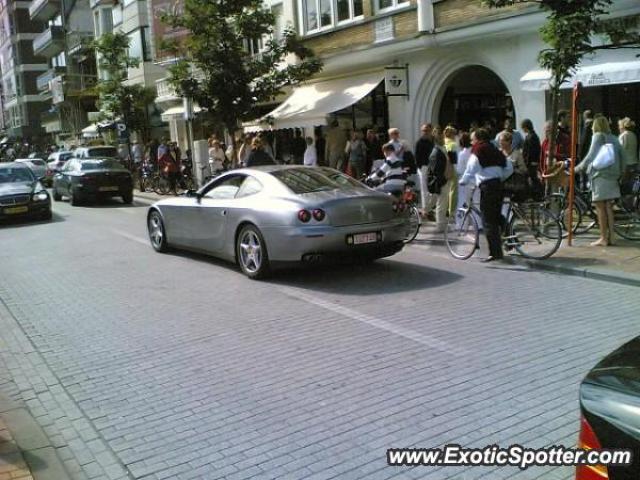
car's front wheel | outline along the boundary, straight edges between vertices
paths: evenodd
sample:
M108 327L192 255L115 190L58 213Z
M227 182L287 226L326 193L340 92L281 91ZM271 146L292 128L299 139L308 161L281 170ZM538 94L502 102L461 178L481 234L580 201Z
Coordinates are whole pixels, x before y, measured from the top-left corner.
M151 244L155 251L162 253L168 250L166 235L162 217L158 211L154 210L149 214L148 221L148 231Z
M270 272L270 266L266 244L262 235L259 229L253 225L246 225L241 230L236 241L236 255L238 263L243 273L251 279L258 279L265 278Z
M81 200L79 192L75 192L73 188L74 187L69 187L69 201L72 206L76 206L80 205L81 201Z
M61 201L62 199L62 197L55 187L53 187L52 196L55 201Z
M132 191L127 193L122 196L123 202L126 204L131 204L133 201L133 193Z

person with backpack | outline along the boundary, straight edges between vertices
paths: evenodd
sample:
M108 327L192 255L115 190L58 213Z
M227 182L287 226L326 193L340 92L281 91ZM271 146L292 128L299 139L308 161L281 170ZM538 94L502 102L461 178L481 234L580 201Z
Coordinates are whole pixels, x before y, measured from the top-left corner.
M468 161L466 169L459 182L460 185L465 185L472 181L478 186L481 192L480 209L482 213L484 229L489 246L489 256L482 262L489 262L503 259L501 235L501 229L503 218L501 211L503 203L503 181L513 174L513 166L491 141L489 131L481 128L472 133L472 153Z

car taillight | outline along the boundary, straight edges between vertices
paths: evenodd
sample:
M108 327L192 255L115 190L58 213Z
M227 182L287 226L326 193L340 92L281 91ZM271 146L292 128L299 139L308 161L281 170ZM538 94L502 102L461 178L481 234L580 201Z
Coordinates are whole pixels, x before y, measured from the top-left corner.
M306 223L308 223L311 219L312 215L311 214L308 210L303 209L298 212L298 218L301 222Z
M312 211L312 215L315 220L319 222L323 221L325 219L326 215L323 209L315 209Z
M581 427L577 447L583 449L589 450L596 449L601 449L602 447L590 424L588 423L587 419L582 416L581 419ZM576 480L605 480L609 478L606 466L602 465L586 466L588 465L580 465L576 467Z

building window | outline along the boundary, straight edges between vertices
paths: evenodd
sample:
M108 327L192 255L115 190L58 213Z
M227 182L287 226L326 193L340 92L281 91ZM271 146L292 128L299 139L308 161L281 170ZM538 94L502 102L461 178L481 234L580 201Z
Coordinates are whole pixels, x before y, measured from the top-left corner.
M363 13L363 0L302 0L304 23L304 29L306 33L311 33L331 28L342 23L348 22L362 17Z
M375 0L376 11L378 12L392 10L397 8L404 7L409 5L409 0Z

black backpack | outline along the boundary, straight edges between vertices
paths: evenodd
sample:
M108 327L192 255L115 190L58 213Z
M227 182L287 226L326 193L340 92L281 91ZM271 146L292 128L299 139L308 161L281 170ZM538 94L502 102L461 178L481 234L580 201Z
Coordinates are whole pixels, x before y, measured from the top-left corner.
M435 146L429 158L429 162L427 166L427 189L429 193L436 194L440 194L442 188L447 182L445 175L447 157Z

